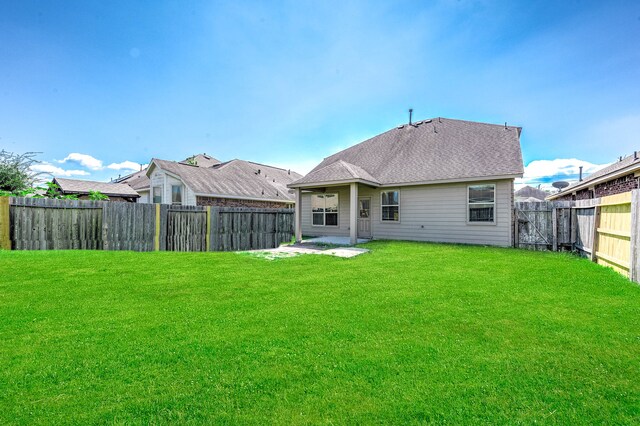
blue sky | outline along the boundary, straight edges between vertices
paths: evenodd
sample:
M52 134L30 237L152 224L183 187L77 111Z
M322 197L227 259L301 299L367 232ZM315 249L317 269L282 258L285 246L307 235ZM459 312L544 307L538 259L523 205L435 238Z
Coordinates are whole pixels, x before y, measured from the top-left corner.
M407 121L407 109L412 106L416 119L438 116L523 126L522 145L528 181L541 182L572 178L581 163L587 171L640 149L640 2L392 1L245 2L11 1L2 0L0 14L0 147L15 152L38 151L47 168L57 173L104 181L154 157L178 160L202 151L224 160L239 158L288 167L303 173L330 154Z

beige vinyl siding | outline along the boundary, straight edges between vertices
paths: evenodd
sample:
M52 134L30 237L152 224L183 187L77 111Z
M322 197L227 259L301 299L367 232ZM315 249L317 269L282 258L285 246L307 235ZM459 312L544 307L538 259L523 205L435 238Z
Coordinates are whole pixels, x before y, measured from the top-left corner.
M306 236L349 236L349 187L338 187L334 188L328 187L325 193L337 193L339 198L338 226L312 226L311 193L302 193L302 233Z
M171 204L171 185L182 185L182 205L187 205L196 206L196 198L195 193L180 180L168 175L160 168L156 168L153 172L151 178L151 187L158 186L163 187L163 195L162 204ZM151 197L150 202L152 202L152 196Z
M143 191L137 191L141 197L136 200L137 203L141 203L146 204L151 202L149 199L149 191L147 190Z
M473 182L472 184L492 183L496 185L495 198L495 223L467 223L468 200L467 195L468 183L457 183L434 185L411 186L385 189L400 189L400 222L381 221L381 188L371 188L363 185L359 186L359 196L371 197L371 225L373 239L393 239L504 246L512 246L512 204L513 180L501 180L499 181ZM349 236L349 187L327 188L327 192L339 192L339 227L311 227L311 195L303 193L302 202L302 229L304 235L315 236L323 236L328 235Z
M496 183L495 202L495 223L467 223L467 216L467 183L459 183L436 185L427 185L411 187L400 187L400 222L381 221L380 190L363 187L359 189L359 196L372 196L372 229L374 239L395 239L474 244L505 246L511 246L512 180L474 182L473 184Z

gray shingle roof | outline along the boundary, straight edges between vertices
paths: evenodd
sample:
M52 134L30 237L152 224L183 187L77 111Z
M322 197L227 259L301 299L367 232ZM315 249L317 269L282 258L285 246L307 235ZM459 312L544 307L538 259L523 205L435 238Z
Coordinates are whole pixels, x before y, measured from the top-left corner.
M546 192L537 188L530 186L525 186L518 190L514 192L515 197L522 198L532 198L540 200L544 200L549 194Z
M278 168L242 160L233 160L211 167L199 167L166 160L154 159L150 165L149 172L154 164L164 170L177 176L197 194L230 197L245 197L258 199L271 200L294 201L294 196L288 193L287 184L299 179L302 175Z
M140 171L133 173L122 178L116 180L117 183L127 184L136 190L142 190L149 189L150 185L150 181L146 174L147 169L145 169Z
M213 157L206 154L197 154L181 162L188 164L190 160L200 167L210 167L221 164L221 161Z
M66 194L87 194L91 191L98 191L108 196L132 197L136 198L140 196L133 188L126 184L118 183L111 183L91 181L59 178L54 178L54 182L58 184L62 192Z
M317 168L311 173L296 182L301 183L306 182L307 178L314 179L311 181L318 182L341 181L359 180L371 182L379 185L380 182L363 169L353 164L348 163L342 160L338 160L321 168Z
M437 118L400 126L337 153L327 158L303 178L295 182L291 186L345 180L345 165L328 167L339 161L358 168L368 176L368 180L384 185L433 182L467 178L472 179L497 176L520 176L524 173L519 139L521 128L515 127L441 118Z
M625 157L620 161L617 161L607 166L592 173L581 181L573 183L561 191L550 196L549 198L556 198L565 194L570 193L580 188L589 186L589 183L597 179L617 172L628 167L635 165L640 169L640 155L635 153Z

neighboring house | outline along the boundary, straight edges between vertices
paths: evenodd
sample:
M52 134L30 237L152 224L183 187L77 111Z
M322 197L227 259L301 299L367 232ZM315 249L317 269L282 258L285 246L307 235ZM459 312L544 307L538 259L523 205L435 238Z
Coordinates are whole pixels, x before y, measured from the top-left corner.
M525 186L515 192L515 201L544 201L549 194L549 193L540 189L530 186Z
M288 185L296 190L296 239L300 240L302 235L317 236L348 236L353 244L359 238L414 240L508 246L512 244L512 226L514 179L524 174L519 140L522 128L441 118L437 118L400 126L328 157L304 177Z
M121 179L120 182L129 184L141 194L140 202L189 205L268 208L285 208L292 207L295 201L293 195L289 193L287 185L302 176L294 172L270 166L237 159L222 163L212 157L201 154L181 162L153 159L144 173L138 172Z
M58 185L60 189L59 192L63 195L77 195L79 199L88 199L90 191L97 191L108 196L110 201L114 201L135 202L140 196L135 190L128 185L120 183L110 183L72 179L54 178L53 183Z
M546 198L549 200L577 200L597 198L627 192L640 187L640 152L636 151L631 155L620 159L616 162L593 173L587 177L572 184L561 191Z
M128 185L136 191L141 197L136 201L139 203L150 203L150 181L146 174L147 168L142 170L123 177L116 179L114 182Z

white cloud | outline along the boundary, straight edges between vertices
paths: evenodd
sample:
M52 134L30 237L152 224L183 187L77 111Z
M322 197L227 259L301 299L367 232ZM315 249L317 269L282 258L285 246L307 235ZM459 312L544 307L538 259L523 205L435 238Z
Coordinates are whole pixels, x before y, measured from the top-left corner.
M585 177L597 170L607 166L607 164L595 164L575 158L571 159L535 160L529 163L525 168L523 178L515 180L517 188L527 185L536 186L540 185L542 189L552 189L551 184L556 181L566 181L570 182L577 181L579 177L579 167L583 166L583 176Z
M91 174L84 170L65 170L59 167L49 164L34 164L30 169L38 173L45 173L50 174L56 177L86 176Z
M118 163L113 163L107 166L108 169L117 170L139 171L144 165L142 165L138 163L130 161L127 161L129 160Z
M103 168L103 164L101 160L99 160L92 156L87 154L75 153L71 153L62 160L59 160L58 163L63 164L69 162L76 163L84 167L88 168L92 170L99 170Z

